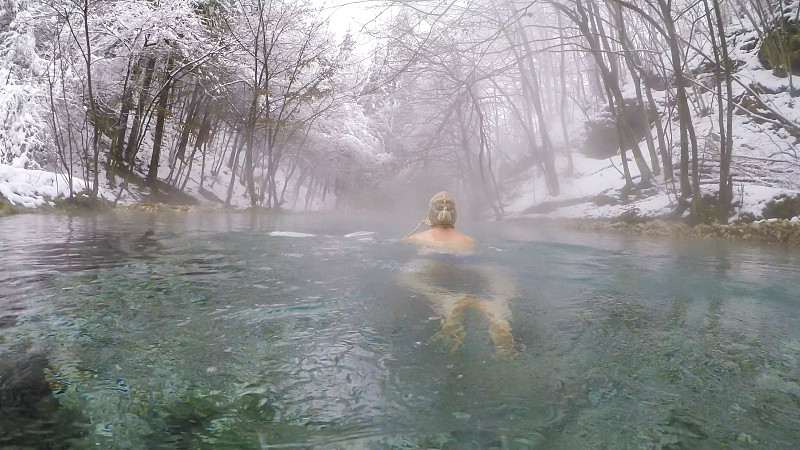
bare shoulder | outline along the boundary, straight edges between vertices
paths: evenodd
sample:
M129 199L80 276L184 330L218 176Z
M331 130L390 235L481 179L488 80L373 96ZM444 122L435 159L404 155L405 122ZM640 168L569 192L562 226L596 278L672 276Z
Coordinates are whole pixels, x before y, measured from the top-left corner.
M401 241L405 242L418 243L416 244L428 242L431 240L426 231L421 233L414 234L406 237Z
M477 241L473 238L467 235L457 231L455 232L459 234L457 234L456 239L463 244L473 246L477 244Z

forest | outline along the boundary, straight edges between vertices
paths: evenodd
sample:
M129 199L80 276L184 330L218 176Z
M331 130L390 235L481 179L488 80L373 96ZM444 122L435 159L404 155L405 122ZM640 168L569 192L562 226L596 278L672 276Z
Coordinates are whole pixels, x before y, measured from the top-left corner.
M796 78L800 72L800 8L797 1L755 0L687 0L381 1L355 2L362 20L334 27L336 5L286 0L5 0L0 15L2 90L0 94L0 163L22 169L43 169L57 174L63 196L125 201L155 198L280 209L373 208L392 204L397 194L411 189L430 192L442 187L458 192L472 212L500 219L546 201L559 202L568 186L587 174L587 160L601 160L618 174L614 189L594 192L619 203L656 194L668 199L669 209L701 221L728 220L745 201L745 189L754 184L790 194L796 191L797 141L800 136Z

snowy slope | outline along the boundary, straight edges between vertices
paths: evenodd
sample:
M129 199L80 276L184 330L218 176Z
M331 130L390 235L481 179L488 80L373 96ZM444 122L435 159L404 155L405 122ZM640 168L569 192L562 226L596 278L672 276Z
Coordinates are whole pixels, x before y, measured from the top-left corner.
M575 161L575 176L561 178L562 191L558 197L548 197L543 176L535 177L505 209L514 217L581 218L613 218L633 213L641 217L657 217L672 214L677 206L676 197L678 180L666 182L658 176L658 186L627 198L621 197L620 191L624 186L621 155L604 160L588 158L576 152L573 157ZM759 217L766 202L781 194L795 195L800 193L800 154L798 150L798 139L783 127L759 120L738 110L733 119L733 151L731 169L734 182L734 202L737 206L731 221L746 213ZM734 27L729 32L730 58L742 62L735 76L742 82L733 84L734 99L749 93L743 85L758 89L760 96L771 109L800 126L800 97L790 97L788 79L775 76L772 71L763 67L758 58L758 47L752 48L758 37L757 31ZM713 141L720 137L715 106L703 116L693 110L693 122L697 136L701 169L701 188L703 195L715 195L718 190L718 148ZM679 159L678 125L675 121L664 125L671 128L672 136L676 137L672 147L673 167L677 167ZM701 95L705 105L715 105L712 91ZM623 87L626 98L635 98L633 86L629 83ZM653 93L663 108L666 102L665 92ZM638 170L629 154L630 169L637 182ZM695 54L690 60L696 69L704 61ZM639 146L643 154L648 155L646 144L643 139ZM561 174L566 173L566 161L559 161ZM577 118L571 129L578 131L582 124ZM800 77L794 75L795 85L800 84ZM709 74L699 74L698 81ZM543 207L548 203L552 203L552 207ZM655 138L655 127L651 132Z

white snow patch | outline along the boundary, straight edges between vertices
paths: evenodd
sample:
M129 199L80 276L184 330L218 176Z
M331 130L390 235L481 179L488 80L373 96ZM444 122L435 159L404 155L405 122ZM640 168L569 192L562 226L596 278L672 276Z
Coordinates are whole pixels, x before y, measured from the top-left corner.
M310 237L314 237L314 234L310 234L297 232L285 231L275 231L269 233L270 236L281 237L292 237L297 238Z
M375 232L367 231L358 231L356 232L350 233L345 235L344 237L348 238L355 237L359 237L371 235L375 234Z
M760 216L767 202L782 194L786 194L792 196L800 194L798 191L790 191L780 188L755 185L744 185L743 188L734 193L734 201L741 201L742 204L738 211L739 215L746 213L752 214L757 217Z
M13 204L29 208L34 208L45 204L48 199L61 198L69 196L69 184L65 175L42 170L33 170L0 163L0 194ZM86 184L83 179L73 178L73 192L80 192L86 189Z

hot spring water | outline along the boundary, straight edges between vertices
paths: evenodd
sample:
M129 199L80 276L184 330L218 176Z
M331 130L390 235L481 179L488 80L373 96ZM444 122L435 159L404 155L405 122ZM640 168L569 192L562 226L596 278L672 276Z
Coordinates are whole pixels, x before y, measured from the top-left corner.
M219 213L149 214L127 213L81 218L29 215L0 218L0 445L142 448L173 447L303 448L308 446L358 448L575 448L742 447L797 448L800 444L800 251L713 241L648 239L634 236L569 233L517 223L474 225L463 219L463 230L484 244L474 264L514 283L505 314L514 339L508 352L497 352L486 315L473 303L460 308L461 342L457 348L441 336L444 318L432 299L402 281L419 259L414 248L392 241L413 227L413 221L368 219L358 223L337 216ZM452 280L444 292L481 298L481 283L456 261L442 261Z

